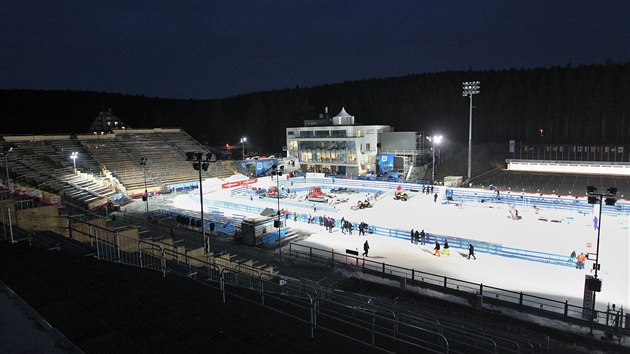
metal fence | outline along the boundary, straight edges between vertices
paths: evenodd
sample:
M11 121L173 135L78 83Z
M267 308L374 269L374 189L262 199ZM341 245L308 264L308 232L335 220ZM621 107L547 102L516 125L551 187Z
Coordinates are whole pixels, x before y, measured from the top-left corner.
M89 224L88 229L71 226L76 224L71 223L70 227L74 238L80 239L95 250L97 259L158 271L165 277L170 274L187 277L220 290L224 303L227 296L233 296L259 305L302 322L306 325L312 338L318 330L330 332L373 347L391 352L415 350L436 353L449 353L449 341L436 331L432 331L417 327L409 323L402 323L394 317L387 317L377 312L366 310L357 305L349 306L340 306L337 302L318 297L312 288L299 285L300 281L244 264L227 261L222 258L205 255L193 258L183 247L172 246L153 241L123 236L117 232ZM411 334L419 332L425 333L422 339Z
M567 320L576 321L584 325L589 325L588 316L590 309L571 304L567 301L561 301L495 287L440 275L374 261L353 255L336 253L330 250L319 249L313 247L289 243L289 255L301 259L306 259L310 262L317 262L337 266L345 267L362 272L396 280L405 285L413 285L470 298L478 296L480 300L490 304L504 306L543 315ZM593 316L595 324L599 327L604 328L611 327L610 311L601 308L596 310ZM628 318L624 319L622 315L618 322L614 324L615 328L623 328L630 329Z

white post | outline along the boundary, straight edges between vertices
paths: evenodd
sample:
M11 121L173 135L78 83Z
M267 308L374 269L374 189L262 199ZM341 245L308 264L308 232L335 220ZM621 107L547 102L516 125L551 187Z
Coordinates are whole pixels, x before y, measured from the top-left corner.
M468 157L468 161L467 178L470 179L471 177L471 167L472 159L471 161L472 143L472 121L473 97L472 93L468 95L470 99L469 110L469 132Z

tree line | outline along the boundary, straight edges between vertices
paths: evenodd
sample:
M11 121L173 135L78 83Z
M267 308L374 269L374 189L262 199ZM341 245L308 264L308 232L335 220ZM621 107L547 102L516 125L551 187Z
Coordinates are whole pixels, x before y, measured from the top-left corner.
M200 100L170 99L113 93L82 91L0 90L0 103L4 123L0 131L8 134L84 133L103 106L111 108L114 114L133 128L181 127L199 141L212 145L238 144L240 137L246 136L256 150L277 152L285 143L285 127L302 126L305 119L316 119L327 106L331 117L343 107L355 117L357 124L383 124L393 126L396 131L423 131L429 134L438 132L456 143L466 143L468 138L469 100L462 95L462 81L481 81L481 93L473 97L473 142L478 143L502 143L512 139L528 143L589 144L627 143L630 139L630 63L607 63L600 64L541 68L473 71L457 71L406 75L401 77L361 80L303 88L295 88L253 93L228 98Z

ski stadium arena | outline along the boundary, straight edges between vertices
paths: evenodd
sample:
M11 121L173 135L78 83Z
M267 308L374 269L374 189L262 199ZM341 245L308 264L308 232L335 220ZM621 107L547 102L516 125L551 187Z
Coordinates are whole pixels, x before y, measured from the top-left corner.
M503 168L482 175L464 186L388 177L333 175L309 171L295 156L226 161L178 128L115 129L111 133L66 135L3 136L2 181L2 237L9 243L26 243L48 250L58 250L153 271L165 277L180 276L202 282L228 298L238 297L301 322L304 336L314 338L323 332L364 344L366 348L395 352L556 352L548 336L459 315L434 317L427 309L400 296L393 300L355 291L345 291L297 272L300 264L312 265L341 278L447 301L481 311L490 311L578 334L591 331L620 345L630 330L630 317L624 312L630 302L630 203L625 197L630 190L630 164L625 151L617 162L526 159L510 159ZM434 256L435 243L448 240L451 255ZM577 269L573 252L587 256L583 269ZM424 242L411 236L411 230L425 230ZM469 259L469 245L474 245L476 259ZM366 240L370 243L368 256L362 256ZM353 226L342 230L342 220ZM332 218L332 228L324 225Z

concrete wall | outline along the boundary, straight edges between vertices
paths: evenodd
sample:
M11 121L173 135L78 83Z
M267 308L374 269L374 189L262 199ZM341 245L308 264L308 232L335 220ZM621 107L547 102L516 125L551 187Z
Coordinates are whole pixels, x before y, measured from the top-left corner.
M17 216L17 221L16 225L25 230L30 231L39 231L50 230L58 233L67 235L68 223L68 218L59 215L57 206L45 206L43 207L19 210L16 212Z

